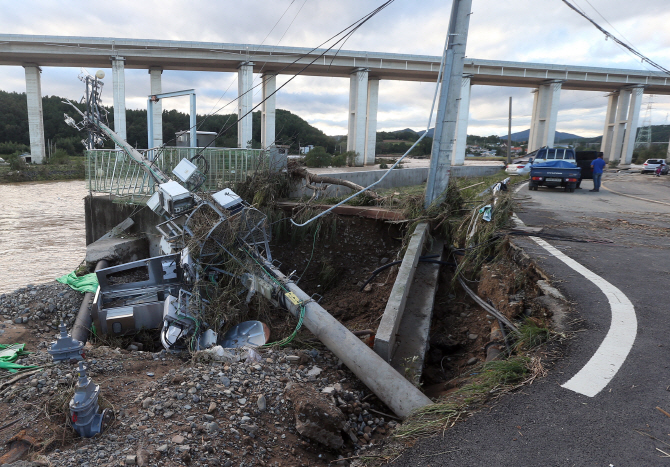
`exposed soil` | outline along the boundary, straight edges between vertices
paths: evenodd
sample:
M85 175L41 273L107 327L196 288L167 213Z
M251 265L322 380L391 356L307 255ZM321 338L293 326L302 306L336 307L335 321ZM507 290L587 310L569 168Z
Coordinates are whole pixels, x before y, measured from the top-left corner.
M65 413L50 415L45 402L66 395L77 377L73 364L57 364L16 384L0 405L0 419L11 421L20 417L22 421L2 435L4 440L23 427L41 443L39 449L56 465L87 462L91 465L118 465L121 458L147 448L153 465L281 465L326 465L341 455L354 457L359 447L385 439L395 425L384 406L316 340L310 353L295 347L265 354L258 365L240 363L236 366L213 362L202 364L191 361L188 355L178 357L159 352L157 333L143 332L134 337L97 342L95 349L89 345L88 357L94 382L101 385L102 406L113 408L117 418L104 436L82 441L65 423ZM397 265L384 270L363 291L359 290L375 269L399 258L402 231L395 225L364 218L334 217L323 223L324 230L300 239L290 233L273 240L271 250L286 275L294 271L293 278L306 293L323 295L320 304L351 330L376 330L397 273ZM460 286L452 287L452 270L443 266L437 293L428 355L422 385L428 395L435 398L453 389L466 368L486 358L485 346L490 340L492 319L466 295ZM287 382L311 385L317 393L333 386L335 403L344 414L349 427L342 449L333 451L298 434L292 403L283 399ZM539 316L533 300L537 295L534 270L521 267L508 258L485 266L473 289L511 319L523 314ZM56 328L53 321L37 318L19 326L5 320L3 342L27 342L26 350L40 350L23 363L48 363L51 359L44 351ZM296 323L286 312L272 312L268 320L275 341L287 336ZM268 412L255 408L255 401L262 395L268 398ZM198 392L181 402L177 395L198 385ZM23 305L16 301L16 311L8 305L5 319L22 312ZM297 346L309 344L310 332L302 330ZM189 451L170 440L183 435ZM308 370L318 366L324 371L318 376L308 375ZM107 443L105 457L94 457ZM217 430L206 428L212 419L217 422ZM219 383L224 378L233 382L230 388ZM243 431L252 422L258 431ZM125 350L132 342L140 351ZM166 443L168 451L157 451Z
M345 218L337 216L334 221L326 221L328 232L319 232L315 243L313 235L292 243L290 238L274 239L272 246L273 257L282 262L281 270L285 273L295 272L295 279L301 278L297 284L308 294L319 294L323 297L319 303L335 317L351 330L376 330L384 310L399 267L393 266L381 273L361 292L361 287L375 269L389 262L397 260L402 245L400 229L395 225L364 218ZM334 229L331 222L336 222Z
M462 375L467 367L486 360L486 344L496 340L491 337L492 325L495 320L470 298L458 283L453 286L453 271L443 267L441 272L434 310L434 315L430 336L430 346L423 375L425 393L431 397L438 397L447 393L459 384L461 380L455 380ZM532 266L523 267L514 262L508 255L504 255L500 260L483 266L479 279L468 283L469 287L485 300L510 319L518 319L521 315L538 317L538 323L549 326L546 314L539 308L535 299L538 295L536 280L540 278Z

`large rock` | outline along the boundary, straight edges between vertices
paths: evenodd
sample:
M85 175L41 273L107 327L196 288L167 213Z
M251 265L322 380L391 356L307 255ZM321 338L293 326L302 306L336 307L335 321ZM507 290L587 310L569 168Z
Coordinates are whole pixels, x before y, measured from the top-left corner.
M149 257L148 241L143 237L131 237L129 238L104 238L92 243L87 246L86 258L86 262L94 265L99 261L104 259L113 262L121 264L135 261Z
M297 431L302 435L333 449L338 449L342 447L343 443L342 431L345 427L346 418L342 412L335 404L331 396L327 396L318 392L313 388L291 383L287 389L287 396L293 402L295 413Z

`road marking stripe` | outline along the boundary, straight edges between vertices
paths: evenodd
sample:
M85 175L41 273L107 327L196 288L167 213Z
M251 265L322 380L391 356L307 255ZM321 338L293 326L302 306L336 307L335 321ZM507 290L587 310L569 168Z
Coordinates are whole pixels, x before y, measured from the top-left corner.
M625 361L634 343L637 332L637 321L634 307L628 298L617 288L604 279L583 266L538 237L531 237L535 242L561 261L596 285L607 297L611 310L611 324L608 332L598 349L584 367L568 381L562 387L592 398L605 388L614 377Z
M601 183L601 187L608 191L613 193L619 195L645 201L648 202L660 204L668 206L670 206L670 203L662 202L663 201L654 200L636 196L623 193L613 190L605 186L604 183Z
M607 386L614 377L625 361L634 343L637 332L637 321L634 306L624 293L604 279L580 264L540 238L532 236L530 238L551 254L571 268L582 275L598 287L607 298L611 309L611 320L610 329L599 347L591 358L581 370L565 383L562 387L590 397L594 397ZM513 220L521 225L525 225L514 213ZM516 193L526 184L524 183L515 190Z

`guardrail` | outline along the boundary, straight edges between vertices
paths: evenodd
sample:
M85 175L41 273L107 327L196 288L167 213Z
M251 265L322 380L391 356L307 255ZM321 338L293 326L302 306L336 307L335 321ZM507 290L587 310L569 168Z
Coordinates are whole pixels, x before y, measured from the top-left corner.
M258 170L265 170L269 168L270 162L269 151L257 149L219 148L208 148L169 147L151 149L151 155L155 155L155 165L165 173L171 174L174 167L184 158L190 158L197 153L202 153L204 160L196 161L201 170L206 169L206 182L199 188L203 191L216 191L236 182L245 181L250 174ZM86 151L86 174L87 186L91 192L130 197L144 197L152 195L154 191L154 180L146 174L140 165L121 150L96 149Z

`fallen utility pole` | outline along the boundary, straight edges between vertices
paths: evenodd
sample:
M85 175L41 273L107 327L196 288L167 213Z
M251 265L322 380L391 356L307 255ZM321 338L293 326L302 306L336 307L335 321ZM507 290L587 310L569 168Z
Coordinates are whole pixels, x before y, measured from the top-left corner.
M404 418L417 409L432 404L432 401L406 379L316 302L310 299L308 295L292 282L288 282L286 276L277 268L266 262L265 266L282 282L289 291L294 293L304 305L305 311L303 324L332 352L380 399L399 417ZM298 317L300 313L300 306L292 302L288 302L288 309L294 316Z
M427 182L424 206L426 210L432 203L443 201L449 181L455 137L464 61L472 0L453 0L452 8L448 32L445 66L440 87L440 94L431 155L430 169Z

